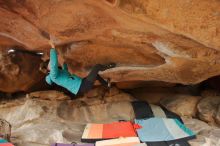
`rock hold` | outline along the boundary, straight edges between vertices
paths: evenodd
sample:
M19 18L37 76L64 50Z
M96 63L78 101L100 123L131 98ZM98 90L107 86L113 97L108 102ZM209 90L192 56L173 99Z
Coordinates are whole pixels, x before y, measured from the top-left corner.
M9 1L0 1L0 14L1 18L0 31L0 45L2 49L11 48L18 46L26 50L35 51L44 50L44 59L48 58L47 54L49 50L48 39L40 32L44 31L51 35L53 40L58 47L60 65L65 61L69 66L69 71L83 77L90 71L91 67L98 63L103 64L111 62L116 62L118 67L102 72L102 76L106 78L111 78L111 82L144 81L161 81L173 83L192 84L198 83L212 77L220 74L220 61L219 52L220 48L219 39L219 8L220 4L217 0L210 3L205 0L187 1L178 2L173 0L167 2L167 5L160 5L164 1L160 0L151 1L139 0L128 1L126 0L110 0L94 1L90 0L84 1L67 1L69 0L57 1L50 0L46 1L42 0L35 1L32 0L19 2ZM23 84L21 80L16 80L18 85L14 86L4 80L5 87L0 89L5 92L27 91L35 82ZM22 64L22 68L18 65L11 66L13 69L12 79L25 68L29 68ZM31 70L37 71L39 67L32 65ZM33 60L29 57L24 60Z
M210 97L203 98L199 103L197 106L199 118L204 121L214 124L216 123L214 122L219 122L219 114L218 109L220 106L220 97L218 96L212 97L214 96L210 96Z
M198 101L202 98L199 96L183 95L175 95L177 96L169 97L162 99L160 103L166 108L171 111L176 113L181 116L191 117L195 117L197 112L197 104L200 102Z

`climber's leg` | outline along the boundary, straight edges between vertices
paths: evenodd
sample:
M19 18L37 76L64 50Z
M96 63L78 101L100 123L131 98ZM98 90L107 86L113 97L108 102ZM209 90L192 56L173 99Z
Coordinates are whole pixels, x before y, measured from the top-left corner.
M115 64L113 63L105 65L98 64L93 67L91 71L88 75L88 76L84 78L80 87L79 92L79 93L83 93L87 92L93 88L94 84L97 79L99 80L101 84L107 87L108 86L108 82L107 82L100 76L98 74L99 71L103 71L107 69L115 67Z
M98 74L97 76L97 80L104 86L107 88L108 86L108 82L105 80Z
M88 76L84 78L87 80L91 82L93 82L97 79L98 73L99 71L103 71L114 67L117 65L115 63L112 63L104 65L99 64L95 65L92 69Z

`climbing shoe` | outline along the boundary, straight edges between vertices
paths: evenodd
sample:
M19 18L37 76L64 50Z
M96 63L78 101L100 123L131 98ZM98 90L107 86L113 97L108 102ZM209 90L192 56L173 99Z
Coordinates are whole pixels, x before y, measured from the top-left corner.
M108 63L110 64L103 65L103 70L105 70L116 67L116 63Z

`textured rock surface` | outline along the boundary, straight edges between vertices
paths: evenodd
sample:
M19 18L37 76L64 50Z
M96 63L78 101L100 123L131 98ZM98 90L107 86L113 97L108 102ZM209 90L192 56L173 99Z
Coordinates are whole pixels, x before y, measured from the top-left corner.
M220 125L220 104L219 104L215 117L216 123Z
M219 114L218 110L220 106L220 96L208 96L210 97L203 98L199 103L197 106L199 118L204 121L214 124L216 121L219 122Z
M145 88L140 88L129 90L130 93L136 98L140 100L147 101L148 103L155 104L159 104L162 99L167 98L174 96L174 94L175 94L171 88L152 87L147 87Z
M48 145L54 142L65 142L70 143L74 141L79 142L86 123L91 122L101 122L99 123L121 120L130 120L134 118L133 110L131 105L128 101L133 100L126 96L119 98L116 96L121 94L119 94L112 96L106 96L106 100L98 98L97 97L92 99L87 97L74 100L43 100L40 98L27 98L29 99L22 98L15 100L8 101L5 103L1 102L0 111L1 109L0 117L5 119L11 123L13 128L12 131L12 141L18 144L18 146L24 146L28 145L31 146L40 145L38 146ZM61 92L56 95L54 97L62 96L57 99L62 99L63 96ZM48 94L48 98L43 97L46 99L50 98L51 95ZM100 102L104 100L106 102Z
M10 53L9 55L7 51L2 50L1 52L0 50L0 91L8 92L25 91L26 91L31 87L35 85L39 82L44 78L44 76L39 70L39 66L41 62L41 61L40 57L31 54L19 52Z
M204 0L200 1L201 0L189 0L185 1L167 0L147 0L149 1L143 0L120 0L119 6L126 12L135 16L143 20L146 19L146 16L153 20L157 24L175 33L181 34L198 41L208 46L213 48L220 49L220 35L219 31L220 23L219 21L220 17L220 2L215 0L208 1Z
M174 101L175 103L175 100L186 100L187 96L190 98L194 98L189 95L196 95L193 93L197 93L198 91L197 87L195 86L179 86L175 84L166 83L156 82L150 82L150 81L146 83L143 83L140 85L145 87L138 88L134 88L134 87L128 90L127 91L133 96L137 99L146 101L149 103L156 104L160 104L160 101L164 99L165 100L169 100L173 102ZM182 105L181 102L178 102L178 104ZM180 98L181 94L183 98L183 99ZM135 86L138 87L138 85ZM177 98L179 99L176 99Z
M205 89L207 90L203 90L201 93L201 96L206 98L207 97L216 97L220 96L220 92L217 90L209 89Z
M3 118L9 121L12 125L12 138L11 140L19 146L47 146L54 142L61 142L70 143L73 141L80 142L81 137L84 127L87 122L96 122L100 123L121 120L134 120L134 114L133 109L129 101L133 100L126 97L122 98L115 98L113 101L113 96L106 96L107 100L104 102L99 102L104 99L90 97L86 97L75 100L44 100L40 98L28 98L22 97L18 99L14 100L9 100L6 102L0 102L0 118ZM220 141L219 140L219 136L220 129L218 128L209 126L207 123L194 119L188 119L184 118L184 123L196 133L198 138L194 140L190 141L192 146L218 146ZM57 94L53 93L54 97L59 97L56 99L62 99L63 95L61 92ZM52 96L50 94L48 98L45 98L44 91L42 94L44 99L48 99ZM91 102L91 98L93 98L93 103Z
M32 98L32 99L36 98L44 100L67 100L71 98L69 97L63 93L58 91L52 90L49 91L39 91L33 92L29 94L26 95L27 98Z
M220 145L220 128L216 127L209 126L208 124L202 121L195 119L190 119L184 118L186 119L183 119L186 126L193 130L197 135L197 138L193 140L192 140L188 142L192 145L190 146L216 146Z
M208 1L206 0L189 0L185 1L165 0L116 0L112 1L104 0L71 1L67 0L58 1L32 0L21 1L9 0L0 0L0 47L5 48L16 46L20 46L28 50L40 50L47 49L46 53L49 49L48 40L42 34L42 29L50 34L56 45L60 45L59 49L60 63L66 61L70 67L71 71L83 77L95 63L102 63L115 62L119 65L114 69L104 72L103 76L111 78L113 82L134 81L147 81L152 80L188 84L200 82L210 77L215 76L220 74L220 57L219 53L220 47L220 35L219 31L220 27L220 2L215 0Z
M199 96L183 95L176 95L174 96L165 98L160 101L161 105L162 105L171 111L176 113L181 116L194 117L196 116L197 109L197 105L199 101L202 98Z

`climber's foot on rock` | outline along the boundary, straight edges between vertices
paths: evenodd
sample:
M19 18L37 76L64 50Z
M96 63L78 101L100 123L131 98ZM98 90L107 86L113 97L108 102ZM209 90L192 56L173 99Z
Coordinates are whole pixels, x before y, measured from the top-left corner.
M116 67L116 63L108 63L110 64L103 65L103 70L102 68L103 71L108 69Z

